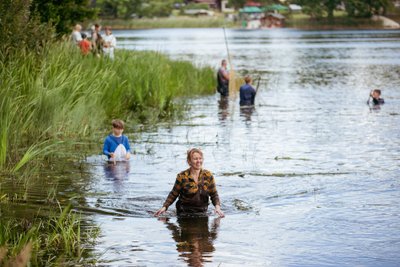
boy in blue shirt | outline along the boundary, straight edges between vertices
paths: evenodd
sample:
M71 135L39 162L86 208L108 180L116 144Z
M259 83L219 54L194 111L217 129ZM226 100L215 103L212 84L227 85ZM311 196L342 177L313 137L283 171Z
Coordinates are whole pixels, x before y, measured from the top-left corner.
M124 122L118 119L112 120L112 134L108 135L105 140L103 148L103 153L107 156L109 161L126 161L130 159L130 147L128 138L122 134L124 129Z
M251 86L251 82L252 80L250 76L246 76L244 79L245 81L245 85L241 86L240 89L240 106L254 106L254 102L256 93L256 90Z

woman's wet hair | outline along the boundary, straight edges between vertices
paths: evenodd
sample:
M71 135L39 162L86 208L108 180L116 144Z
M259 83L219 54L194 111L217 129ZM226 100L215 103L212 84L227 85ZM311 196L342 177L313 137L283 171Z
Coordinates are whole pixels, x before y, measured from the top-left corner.
M112 119L112 124L113 128L122 129L124 129L124 122L122 120L118 119L114 119L113 121Z
M192 148L188 150L187 153L187 162L189 163L191 161L193 154L197 153L201 155L202 158L203 156L203 154L201 150L197 148Z

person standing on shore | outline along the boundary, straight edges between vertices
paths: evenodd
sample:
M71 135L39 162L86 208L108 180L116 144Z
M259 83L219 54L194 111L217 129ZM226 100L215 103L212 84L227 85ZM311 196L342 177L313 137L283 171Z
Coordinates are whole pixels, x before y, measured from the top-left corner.
M105 26L105 35L103 39L103 51L105 56L110 58L112 61L114 58L114 50L116 46L116 39L114 35L112 34L111 27L107 26L106 28Z
M71 35L71 40L74 45L79 46L79 45L82 40L81 32L82 28L83 27L79 24L76 24L74 27L73 31Z
M82 33L82 40L79 44L79 46L81 50L81 52L83 56L87 56L89 53L91 49L91 43L88 39L87 41L87 35L84 33Z
M229 73L227 69L227 62L224 58L221 63L221 66L218 71L217 76L217 90L221 95L221 97L224 97L229 96Z
M100 57L100 53L102 52L102 38L100 34L101 28L102 27L98 24L96 24L95 23L94 28L92 28L91 38L92 48L93 55L97 57Z

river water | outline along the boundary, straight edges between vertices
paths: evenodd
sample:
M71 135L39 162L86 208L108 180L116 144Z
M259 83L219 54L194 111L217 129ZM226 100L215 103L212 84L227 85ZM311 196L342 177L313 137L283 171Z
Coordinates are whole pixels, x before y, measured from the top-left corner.
M234 67L241 74L249 73L262 78L254 112L241 112L236 99L221 103L217 94L190 100L192 108L185 121L158 125L140 134L129 133L135 153L130 165L105 166L99 155L90 158L92 179L86 203L93 211L93 220L101 226L102 234L96 249L101 255L100 264L114 266L349 266L400 266L400 31L304 31L281 29L260 31L226 30ZM161 29L134 31L115 31L120 47L127 49L154 50L169 54L172 58L192 60L197 64L218 68L221 59L227 57L222 29ZM174 182L177 173L187 168L184 151L192 147L202 148L205 158L204 167L214 173L226 218L217 219L211 205L209 218L177 219L174 204L163 219L152 218L152 212L160 208ZM386 104L380 107L370 108L366 103L370 89L380 88Z

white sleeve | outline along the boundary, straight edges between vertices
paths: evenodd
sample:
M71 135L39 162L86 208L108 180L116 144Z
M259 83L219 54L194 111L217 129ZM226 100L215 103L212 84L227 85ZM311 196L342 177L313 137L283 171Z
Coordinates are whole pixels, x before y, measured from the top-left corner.
M115 36L112 36L111 41L111 47L116 47L116 40Z

